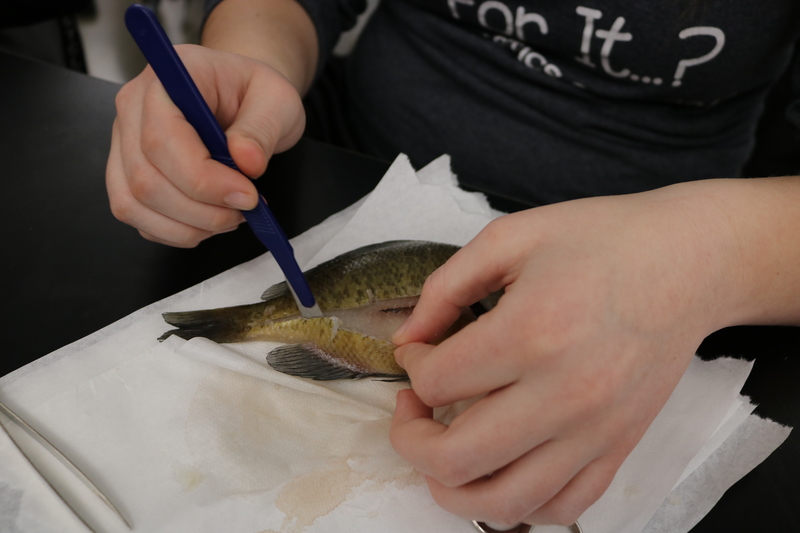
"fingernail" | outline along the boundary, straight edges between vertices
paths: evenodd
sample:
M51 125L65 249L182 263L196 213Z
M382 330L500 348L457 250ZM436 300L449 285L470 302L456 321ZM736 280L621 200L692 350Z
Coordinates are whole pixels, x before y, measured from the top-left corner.
M251 210L255 205L255 200L248 194L240 192L236 192L228 194L224 199L225 204L230 207L241 210Z
M400 367L404 369L406 368L403 365L403 351L400 347L396 347L394 351L394 356L395 360Z
M400 340L408 328L411 316L405 320L395 332L392 337L392 341L396 341Z

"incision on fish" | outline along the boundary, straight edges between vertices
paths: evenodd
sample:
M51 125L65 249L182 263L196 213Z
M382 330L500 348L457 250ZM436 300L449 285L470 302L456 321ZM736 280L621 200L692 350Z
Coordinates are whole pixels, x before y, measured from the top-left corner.
M395 361L391 336L410 314L417 302L426 278L458 250L458 246L424 241L389 241L358 248L308 270L305 275L324 317L307 319L302 317L285 281L274 285L265 291L260 302L248 305L206 310L164 313L164 320L177 328L165 333L159 340L175 335L187 339L199 336L221 343L263 340L286 343L267 354L267 361L274 369L287 374L319 380L348 379L372 377L394 380L408 379L406 373ZM465 308L460 319L447 333L451 333L476 317L470 308ZM489 310L498 297L493 295L480 303Z

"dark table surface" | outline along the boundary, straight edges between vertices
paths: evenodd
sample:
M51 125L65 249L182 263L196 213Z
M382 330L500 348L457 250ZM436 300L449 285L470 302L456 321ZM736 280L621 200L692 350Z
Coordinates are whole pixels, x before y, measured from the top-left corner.
M4 288L0 335L5 340L0 363L1 376L113 322L146 305L166 297L263 253L263 249L245 225L233 233L220 235L191 250L174 249L145 241L135 230L115 220L109 210L103 179L114 113L114 97L120 86L56 67L0 52L0 143L3 257L0 266ZM299 234L368 193L388 168L387 163L304 138L296 147L274 158L259 185L289 236ZM693 532L800 532L800 435L796 430L770 457L731 488ZM706 339L699 351L704 358L726 355L756 360L743 392L759 405L755 413L792 426L800 426L800 332L799 328L766 327L739 327L721 331Z

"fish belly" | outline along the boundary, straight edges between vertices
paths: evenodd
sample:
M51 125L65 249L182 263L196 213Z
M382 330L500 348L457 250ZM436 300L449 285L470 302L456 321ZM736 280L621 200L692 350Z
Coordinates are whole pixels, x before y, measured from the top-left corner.
M275 323L266 328L261 338L289 344L277 348L268 354L267 361L276 370L292 375L320 380L371 377L402 378L406 376L405 372L397 363L394 357L395 345L389 341L344 328L343 321L337 317L287 320Z

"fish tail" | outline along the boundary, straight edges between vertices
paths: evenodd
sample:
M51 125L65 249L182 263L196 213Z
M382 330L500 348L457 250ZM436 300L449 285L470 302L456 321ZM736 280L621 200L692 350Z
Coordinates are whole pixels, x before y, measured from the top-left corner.
M214 309L178 312L169 312L161 314L165 321L176 328L165 333L158 340L162 341L173 335L180 337L187 340L196 337L203 337L219 343L228 343L246 340L251 327L253 315L263 313L264 303L233 307Z

